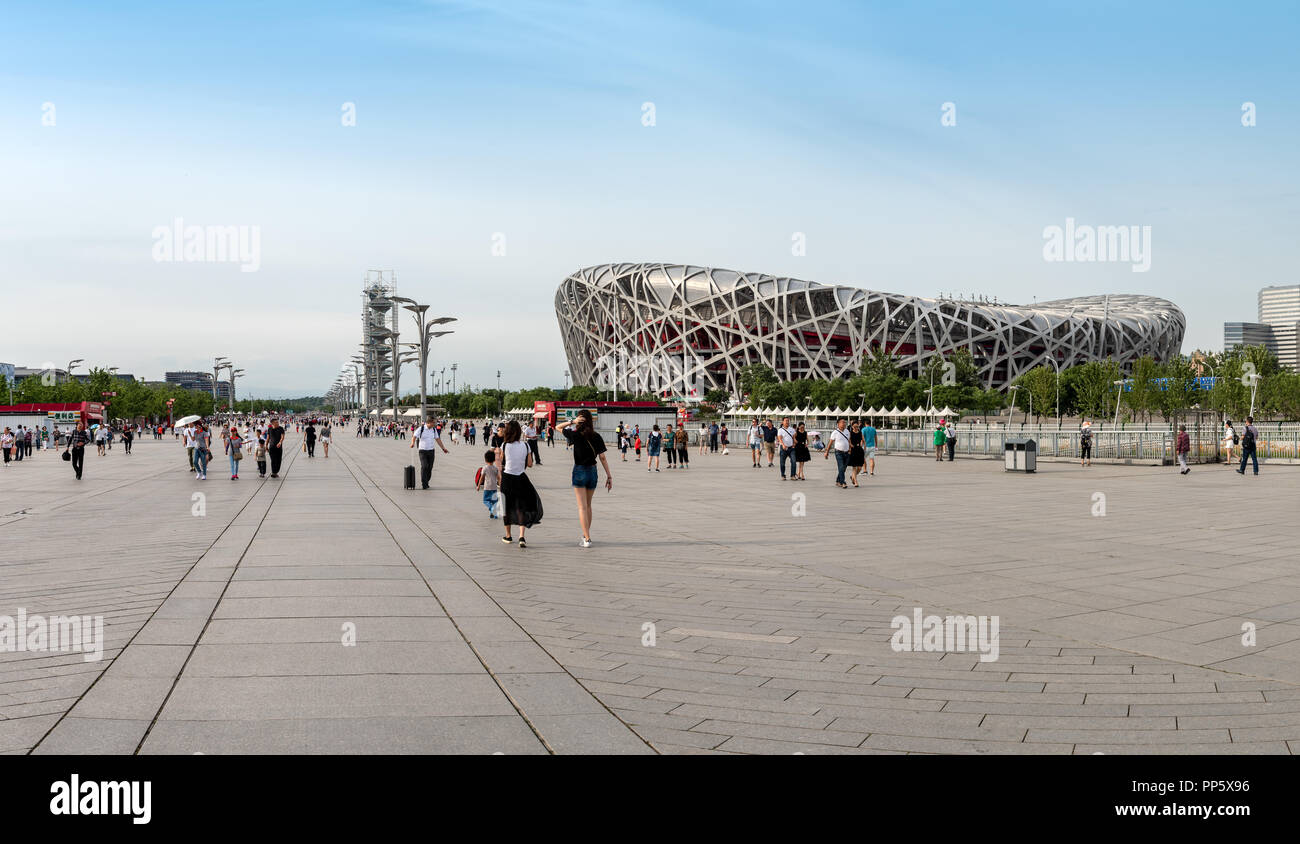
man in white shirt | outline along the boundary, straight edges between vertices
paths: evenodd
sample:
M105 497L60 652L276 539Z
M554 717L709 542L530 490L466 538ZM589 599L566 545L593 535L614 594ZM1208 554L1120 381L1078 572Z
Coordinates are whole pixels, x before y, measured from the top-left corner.
M842 488L848 488L845 479L845 473L848 461L851 444L846 427L847 423L846 419L842 418L838 420L836 429L831 431L830 438L831 447L827 449L823 459L828 459L833 452L837 463L837 471L836 486Z
M948 461L953 462L954 458L956 438L956 430L953 422L951 419L947 421L945 428L945 443L947 450Z
M789 458L790 466L790 478L794 479L797 474L797 465L795 460L794 443L794 432L789 428L789 418L783 418L777 434L780 445L780 469L782 481L786 479L786 459Z
M541 465L539 449L538 431L533 422L529 421L523 430L523 436L533 456L534 464Z
M448 453L448 449L442 441L433 415L429 415L424 425L415 431L412 437L410 447L415 448L418 444L421 469L421 489L428 490L435 457L434 447L440 447L444 453Z

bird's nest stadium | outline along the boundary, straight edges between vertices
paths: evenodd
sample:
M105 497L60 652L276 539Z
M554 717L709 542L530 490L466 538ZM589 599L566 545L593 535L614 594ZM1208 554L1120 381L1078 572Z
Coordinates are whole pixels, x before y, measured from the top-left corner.
M1146 354L1162 362L1180 353L1186 319L1179 308L1165 299L1131 294L1094 295L1018 306L901 295L763 274L677 264L627 263L583 267L564 280L556 293L555 306L573 383L618 387L623 390L702 395L709 388L736 390L738 372L746 365L758 363L772 367L781 379L850 377L856 373L863 355L880 349L898 355L902 372L919 373L928 358L962 348L970 350L985 388L1001 388L1038 364L1064 368L1090 361L1110 359L1125 365Z

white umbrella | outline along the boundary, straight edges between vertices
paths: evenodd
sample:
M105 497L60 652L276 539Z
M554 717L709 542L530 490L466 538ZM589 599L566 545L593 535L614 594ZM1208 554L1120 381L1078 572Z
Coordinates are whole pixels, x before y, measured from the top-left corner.
M188 415L175 421L174 426L186 425L201 420L202 417L198 415Z

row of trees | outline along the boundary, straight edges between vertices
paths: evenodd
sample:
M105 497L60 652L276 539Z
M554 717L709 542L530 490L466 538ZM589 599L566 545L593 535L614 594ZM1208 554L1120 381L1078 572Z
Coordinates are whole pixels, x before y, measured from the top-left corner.
M52 377L30 376L14 384L12 390L12 404L108 402L108 417L116 419L144 419L161 422L168 418L168 399L174 400L171 409L175 419L188 415L211 416L215 410L227 410L225 401L218 407L209 392L183 389L173 384L147 384L143 382L121 380L108 370L93 368L85 381L71 381L56 383ZM303 397L294 399L244 400L235 402L234 411L244 413L258 413L262 411L292 410L296 413L321 408L322 397ZM8 394L0 394L0 399L9 400ZM103 395L116 392L115 396Z
M1013 400L1016 408L1039 419L1058 415L1064 416L1113 417L1116 407L1118 380L1130 379L1118 401L1123 419L1151 421L1156 413L1168 422L1176 413L1197 407L1242 418L1250 411L1253 389L1255 416L1300 419L1300 374L1281 370L1277 358L1261 346L1240 346L1221 353L1196 352L1193 360L1181 357L1163 363L1146 356L1135 361L1127 374L1115 361L1097 361L1058 370L1043 364L1015 378L1009 391L982 388L976 363L966 348L929 358L918 377L903 376L896 355L878 352L865 356L856 375L847 378L779 380L773 369L761 363L744 367L739 374L740 389L750 406L823 407L945 407L986 416L1000 411ZM1217 377L1212 390L1200 390L1196 379L1201 374Z
M1232 418L1244 418L1251 410L1253 394L1256 418L1300 419L1300 374L1281 370L1277 358L1261 346L1239 346L1221 353L1196 352L1196 361L1181 357L1160 363L1147 356L1135 360L1126 376L1114 361L1092 362L1057 372L1051 366L1039 366L1014 380L1016 408L1028 412L1031 404L1035 418L1055 415L1058 390L1061 415L1109 418L1115 414L1117 402L1122 418L1134 421L1151 421L1157 413L1164 421L1171 421L1177 413L1196 408L1220 412ZM1203 375L1215 377L1212 389L1202 390L1195 379ZM1127 380L1122 394L1117 394L1116 381Z
M1244 346L1219 353L1201 352L1160 363L1147 356L1134 361L1127 373L1114 361L1096 361L1060 370L1043 364L1014 379L1014 390L984 389L981 383L976 362L966 348L928 358L918 377L901 374L899 357L879 350L864 357L856 374L848 378L780 380L772 368L758 363L740 370L739 388L748 406L825 407L950 407L963 413L987 416L1003 411L1012 401L1017 409L1040 419L1059 415L1109 419L1115 414L1117 397L1122 418L1129 421L1151 421L1157 413L1167 422L1180 412L1195 408L1218 411L1239 419L1250 411L1253 389L1255 416L1300 419L1300 374L1281 370L1277 358L1261 346ZM521 391L470 390L428 396L429 403L441 405L451 417L484 418L518 407L532 407L535 401L590 401L611 397L607 390L579 384L566 390L540 386ZM703 411L725 406L731 397L727 390L713 389L703 395ZM650 392L637 395L620 394L621 399L659 402L662 397ZM1199 375L1216 376L1213 388L1207 391L1198 387ZM400 401L404 407L419 406L419 394L409 394ZM1125 390L1119 395L1115 382L1128 378Z

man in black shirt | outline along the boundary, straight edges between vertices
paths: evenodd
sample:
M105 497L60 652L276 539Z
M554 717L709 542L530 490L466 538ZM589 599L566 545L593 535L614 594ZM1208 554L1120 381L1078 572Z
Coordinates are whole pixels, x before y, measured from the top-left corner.
M77 479L81 479L84 463L84 447L92 441L84 422L78 422L75 430L69 436L69 449L71 453L71 461Z
M283 452L284 429L279 424L278 419L272 419L267 432L267 449L270 457L272 478L278 478L278 472L282 462Z

